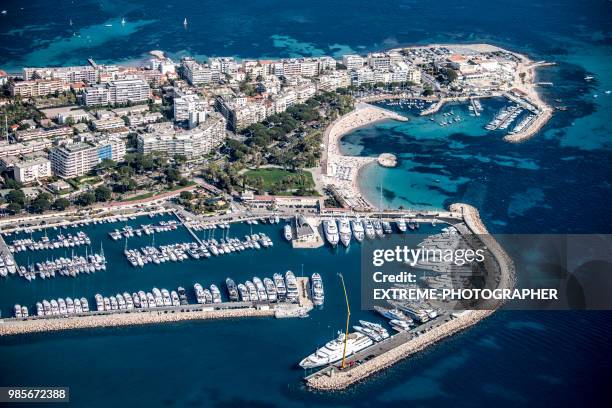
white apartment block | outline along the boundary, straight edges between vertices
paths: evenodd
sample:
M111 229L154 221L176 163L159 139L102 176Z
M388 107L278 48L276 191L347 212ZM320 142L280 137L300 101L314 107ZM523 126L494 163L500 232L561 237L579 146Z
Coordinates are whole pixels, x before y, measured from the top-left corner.
M92 122L95 129L99 131L122 128L126 126L125 122L122 118L118 117L110 117L112 118L107 118L95 120Z
M351 78L348 72L342 70L329 73L330 74L321 75L319 79L318 88L323 91L331 91L335 90L339 88L348 88L351 84Z
M107 138L97 138L90 142L79 142L66 144L52 148L49 157L53 173L64 178L70 178L85 175L104 159L110 159L118 162L123 161L126 153L126 145L123 139L116 137L109 137Z
M233 130L242 130L250 125L264 120L269 115L268 109L263 101L259 100L250 100L245 97L241 97L229 100L222 97L217 97L215 104L216 109L225 117L229 128Z
M90 106L112 104L124 104L129 102L134 103L145 102L149 99L150 93L150 88L147 82L141 79L123 79L121 80L114 80L107 83L86 88L84 98L85 105Z
M48 95L53 93L66 91L70 89L69 85L63 81L58 79L42 80L32 80L13 82L9 82L9 90L12 96L20 96L24 98L28 98Z
M39 152L47 148L51 147L52 143L53 143L51 139L46 138L44 139L38 139L24 142L14 143L10 143L5 140L0 140L0 158L2 158L24 154L30 154L35 152Z
M212 70L207 65L201 64L194 60L190 58L184 58L181 65L183 75L190 84L194 86L209 84L213 81L213 74Z
M205 111L207 107L206 101L202 100L198 94L192 94L184 93L180 92L176 92L173 100L174 104L174 117L175 121L181 121L188 120L191 112L201 111Z
M348 71L355 70L362 68L365 63L365 59L362 57L358 55L344 55L342 59L342 62L347 68Z
M53 173L62 177L69 178L81 176L92 170L98 162L98 154L96 146L88 143L79 142L77 143L72 143L56 147L51 150L49 157Z
M148 154L154 152L159 152L171 156L179 154L184 155L189 158L194 158L205 155L222 145L225 139L226 122L222 115L216 112L207 115L205 121L201 123L196 127L187 131L177 130L169 123L163 123L147 126L147 133L138 135L137 142L139 153Z
M71 66L67 67L53 67L31 68L23 68L23 78L26 80L34 80L38 79L49 80L55 79L70 83L82 82L95 83L97 79L97 74L96 69L92 66Z
M37 159L23 160L15 163L13 167L13 172L15 180L22 183L29 183L40 179L47 178L52 176L51 168L51 164L49 160L45 158L35 158Z
M391 59L388 54L384 53L372 53L368 54L367 61L369 67L375 70L380 71L389 70L391 66Z

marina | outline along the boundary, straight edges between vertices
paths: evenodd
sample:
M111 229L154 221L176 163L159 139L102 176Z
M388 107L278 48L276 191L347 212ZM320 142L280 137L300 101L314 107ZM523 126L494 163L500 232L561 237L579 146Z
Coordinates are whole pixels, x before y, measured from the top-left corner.
M448 313L439 313L425 309L404 308L405 311L410 311L415 319L407 318L405 314L396 309L383 310L379 308L379 313L390 320L392 326L398 333L369 345L354 346L350 353L346 354L346 362L342 357L342 365L337 365L338 359L333 358L328 362L319 365L326 367L304 377L306 384L313 389L330 391L343 389L376 373L446 338L477 323L492 314L496 309L467 311ZM498 288L513 288L515 284L514 264L497 242L489 235L480 218L478 211L473 207L463 204L452 204L450 210L462 213L467 230L478 236L492 253L500 269L501 277L497 282ZM336 349L344 336L339 336L336 342L331 342L326 345L326 349ZM313 368L318 366L307 361L303 367ZM330 355L325 351L321 351L321 356ZM413 329L414 319L418 322ZM353 345L358 340L354 336Z

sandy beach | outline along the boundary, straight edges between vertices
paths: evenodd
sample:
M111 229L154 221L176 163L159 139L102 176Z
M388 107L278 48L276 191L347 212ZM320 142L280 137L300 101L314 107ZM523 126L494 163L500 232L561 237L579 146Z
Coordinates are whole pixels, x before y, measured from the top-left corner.
M328 127L324 136L325 145L323 153L321 178L323 184L333 186L338 194L342 197L349 206L356 209L364 209L372 207L363 197L358 186L359 173L365 165L378 161L376 157L367 157L345 156L340 152L339 143L343 136L356 129L383 120L389 120L408 121L406 117L387 110L363 103L358 103L355 110L339 118Z

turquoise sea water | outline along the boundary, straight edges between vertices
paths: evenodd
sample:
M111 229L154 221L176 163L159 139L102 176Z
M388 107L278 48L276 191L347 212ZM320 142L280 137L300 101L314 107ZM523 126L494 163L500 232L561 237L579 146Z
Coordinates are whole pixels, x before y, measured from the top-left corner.
M533 2L503 0L496 2L442 0L436 3L405 0L383 2L327 1L296 2L264 1L61 1L55 2L6 0L0 7L8 12L0 18L0 69L17 72L22 65L81 64L90 56L101 62L138 61L150 49L165 49L171 55L273 57L364 52L408 44L438 42L490 42L529 54L534 59L555 60L559 65L537 71L541 80L555 83L541 92L552 105L557 98L570 109L556 113L550 123L532 140L515 146L502 141L500 134L485 132L481 125L504 101L487 101L481 119L468 117L464 106L447 106L467 120L445 129L419 117L402 124L385 122L359 130L343 139L343 149L352 154L373 155L391 150L401 158L397 169L368 168L361 182L369 198L378 203L381 184L383 205L437 208L459 200L477 205L488 228L495 233L560 232L610 233L608 202L612 169L610 147L612 95L604 93L612 88L611 2L596 0L581 2L565 0ZM133 269L121 257L123 242L114 243L105 236L106 225L87 228L96 249L101 239L112 264L109 270L95 275L30 283L16 278L0 281L0 310L6 315L14 303L26 303L53 296L84 296L128 290L220 283L229 275L241 279L291 270L322 273L326 288L326 305L307 319L251 319L53 333L0 339L0 385L70 385L73 405L87 407L130 406L396 406L400 404L423 406L554 406L599 405L609 377L604 363L610 356L610 313L600 312L500 312L470 330L453 337L343 393L329 395L310 392L302 387L296 361L333 336L344 318L342 297L336 276L341 271L347 279L355 318L374 315L358 310L359 247L353 244L348 253L328 250L294 251L281 241L280 228L256 227L274 237L274 249L209 260ZM158 234L155 241L187 239L185 232ZM231 233L240 236L249 230L245 226L232 228ZM186 16L190 22L186 31L181 24ZM593 82L584 81L585 75L595 75Z

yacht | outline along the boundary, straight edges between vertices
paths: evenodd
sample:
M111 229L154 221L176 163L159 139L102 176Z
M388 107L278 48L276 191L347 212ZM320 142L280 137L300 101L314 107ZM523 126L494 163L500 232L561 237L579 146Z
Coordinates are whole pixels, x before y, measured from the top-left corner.
M241 283L237 285L237 288L240 295L240 300L244 302L246 302L250 301L250 298L249 293L247 287L243 284Z
M339 228L338 227L339 232L339 236L340 240L345 247L346 247L350 244L351 236L351 230L349 221L346 217L342 217L338 222Z
M36 303L37 315L37 316L41 316L44 315L44 309L42 303L38 302Z
M259 299L264 301L269 299L264 285L260 278L256 277L253 277L253 281L252 281L256 288Z
M382 338L383 339L385 339L389 337L389 333L388 332L382 325L375 323L370 322L363 320L359 320L360 325L364 327L372 330L379 334Z
M198 283L197 283L195 284L194 285L194 289L196 296L197 302L198 304L202 304L205 303L204 291L202 286Z
M179 296L176 291L172 290L170 293L172 306L180 306L181 303L180 302Z
M103 298L100 294L96 294L95 297L96 305L96 309L99 311L101 311L105 310Z
M273 276L273 280L276 287L277 295L279 301L283 301L286 299L287 295L287 290L286 288L284 279L282 275L276 272Z
M359 218L352 220L351 225L352 231L355 238L358 242L362 242L364 238L365 234L363 223Z
M384 235L383 227L380 221L378 220L374 220L373 223L374 231L377 237L382 238Z
M389 319L394 320L402 320L406 321L410 319L400 310L398 309L387 309L380 307L375 307L376 312L377 311L383 316Z
M221 294L220 291L216 285L212 284L210 286L210 290L212 297L212 302L215 303L220 303L222 302L221 298Z
M83 312L83 311L80 299L79 298L75 298L73 302L74 304L74 313L79 314Z
M238 301L239 299L239 295L236 284L235 283L232 279L228 277L226 280L226 286L227 288L230 301Z
M258 301L259 299L257 290L255 286L252 281L246 280L245 285L248 291L250 301Z
M86 298L84 297L83 297L80 299L82 311L86 313L88 313L90 310L88 302Z
M291 241L293 237L291 225L290 224L286 224L283 229L284 237L287 241Z
M340 331L337 338L329 342L323 347L317 350L309 356L303 359L299 364L301 367L306 369L319 367L337 362L343 358L345 346L345 334ZM351 333L347 336L346 343L346 351L345 355L349 356L370 346L374 343L366 334L358 333Z
M311 289L313 300L313 304L316 306L321 306L324 302L324 290L322 281L321 277L318 273L314 273L311 278L312 285Z
M382 224L383 230L385 234L390 234L393 232L391 224L387 221L383 221Z
M172 306L172 300L169 291L166 289L161 289L162 298L163 306Z
M188 303L188 302L185 290L183 287L178 287L178 293L179 301L180 305L187 305Z
M407 231L407 225L405 220L403 219L399 219L401 220L396 221L396 225L399 231L402 232L402 233Z
M375 230L371 220L367 218L363 221L365 232L365 236L369 239L374 239L376 236Z
M287 271L285 275L285 279L287 292L287 300L291 302L297 301L299 295L297 285L297 280L295 276L292 271Z
M377 332L374 330L369 328L356 325L352 327L354 328L353 329L358 332L364 334L376 342L379 342L383 340L382 336Z
M43 300L42 304L43 308L43 314L46 316L51 315L52 313L51 305L48 300Z
M14 309L14 313L16 318L21 318L22 316L22 310L20 305L19 304L15 304Z
M339 238L338 230L336 222L332 219L333 220L324 220L323 225L325 236L327 240L332 246L336 246L338 244Z
M266 277L266 278L263 279L263 282L267 296L269 301L275 302L278 299L276 287L272 279Z
M399 332L406 331L410 330L410 324L406 321L397 319L393 319L389 321L389 323L393 329Z
M204 289L203 291L204 303L207 304L212 304L213 302L213 296L210 290L208 289Z

